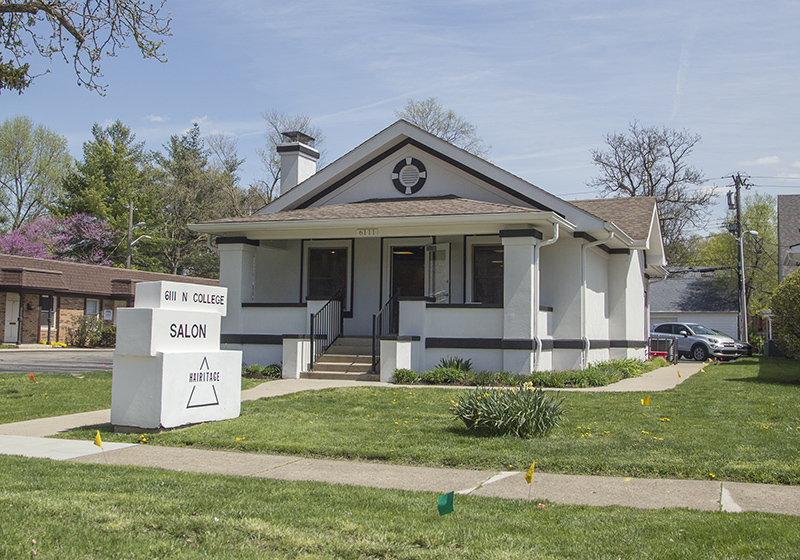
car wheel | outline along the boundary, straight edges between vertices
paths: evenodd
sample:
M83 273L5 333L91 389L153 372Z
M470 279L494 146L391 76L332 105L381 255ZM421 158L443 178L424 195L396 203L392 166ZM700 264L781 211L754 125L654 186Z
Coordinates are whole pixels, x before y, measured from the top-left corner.
M692 348L692 357L697 361L705 361L708 357L709 353L705 346L701 344L699 344Z

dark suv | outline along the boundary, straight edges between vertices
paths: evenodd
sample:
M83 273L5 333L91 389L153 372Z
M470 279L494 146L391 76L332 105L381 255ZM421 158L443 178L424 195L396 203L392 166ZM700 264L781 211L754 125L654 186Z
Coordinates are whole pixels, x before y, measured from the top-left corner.
M698 361L703 361L710 357L725 359L732 359L745 354L735 340L724 334L699 324L691 323L665 323L654 326L650 334L654 338L670 338L676 340L678 354Z

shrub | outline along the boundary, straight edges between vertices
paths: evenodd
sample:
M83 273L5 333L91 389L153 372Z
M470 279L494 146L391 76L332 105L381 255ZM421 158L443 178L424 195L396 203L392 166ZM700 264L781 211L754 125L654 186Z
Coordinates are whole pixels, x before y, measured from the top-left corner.
M262 366L258 364L252 364L243 369L243 376L260 379L265 378L280 378L282 375L282 367L278 364L273 364L266 366Z
M416 372L412 370L408 369L395 369L393 376L394 378L394 383L401 384L417 384L420 380L420 375Z
M771 309L774 315L773 326L773 333L780 349L787 357L800 358L800 269L786 277L774 291L771 302Z
M472 369L472 363L471 359L463 359L458 357L447 356L441 359L437 368L452 369L460 370L466 372L470 372Z
M464 384L468 378L470 378L469 372L455 368L438 367L430 371L424 372L419 379L424 383L441 385L439 384Z
M116 342L116 327L112 325L113 326L103 326L100 331L100 339L97 345L104 347L111 347L115 346Z
M560 421L565 412L562 398L550 396L528 382L513 388L478 387L473 391L462 393L450 402L454 405L449 409L454 412L455 416L463 421L467 429L494 435L504 435L511 434L524 438L533 438L547 435Z
M471 382L472 385L481 386L516 386L522 381L527 380L527 376L524 376L509 372L495 372L483 370L477 373L472 377Z
M72 327L68 329L67 339L70 345L80 347L93 347L98 345L102 338L103 321L97 317L86 315L79 318L75 321Z

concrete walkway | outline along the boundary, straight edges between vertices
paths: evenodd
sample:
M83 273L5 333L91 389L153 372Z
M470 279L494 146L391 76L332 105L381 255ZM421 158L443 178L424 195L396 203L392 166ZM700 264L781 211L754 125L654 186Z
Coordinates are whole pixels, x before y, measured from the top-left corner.
M406 466L376 463L313 459L299 457L240 453L105 442L103 451L91 442L45 438L76 427L106 423L110 421L110 410L86 413L0 425L0 453L87 463L152 467L187 472L208 473L298 481L312 481L336 484L443 493L454 491L458 494L570 504L599 506L614 505L646 509L679 507L698 510L731 512L752 511L800 516L800 487L689 480L625 478L535 473L533 483L528 486L521 471L483 471ZM702 369L701 364L682 363L596 390L655 392L672 388ZM262 384L241 394L244 401L330 387L375 386L398 387L390 384L319 380L279 380Z

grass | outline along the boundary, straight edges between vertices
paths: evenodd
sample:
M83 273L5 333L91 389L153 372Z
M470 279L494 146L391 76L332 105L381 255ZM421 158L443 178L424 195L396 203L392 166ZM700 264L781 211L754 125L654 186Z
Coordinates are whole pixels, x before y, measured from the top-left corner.
M454 513L440 518L436 510L436 494L213 475L192 475L155 469L78 464L0 456L0 558L218 558L331 559L335 558L448 559L501 558L506 559L617 558L643 559L726 558L795 558L800 547L800 534L795 517L754 513L728 514L672 509L656 510L547 504L544 509L525 501L456 496Z
M467 431L450 410L454 390L430 388L359 388L313 391L243 403L241 416L233 421L209 423L146 436L148 444L376 461L444 467L487 469L522 469L534 460L541 472L663 478L708 479L795 485L800 483L800 410L797 406L800 361L752 358L708 367L674 389L651 394L650 407L639 403L646 393L564 393L567 415L548 437L528 440L511 437L482 437ZM114 435L108 425L99 427L105 441L138 441L136 436ZM72 432L71 437L92 439L96 426Z
M0 373L0 424L111 408L111 372L88 372L79 374L59 373L36 373L32 382L28 373ZM248 379L242 378L242 390L259 385L264 380Z

